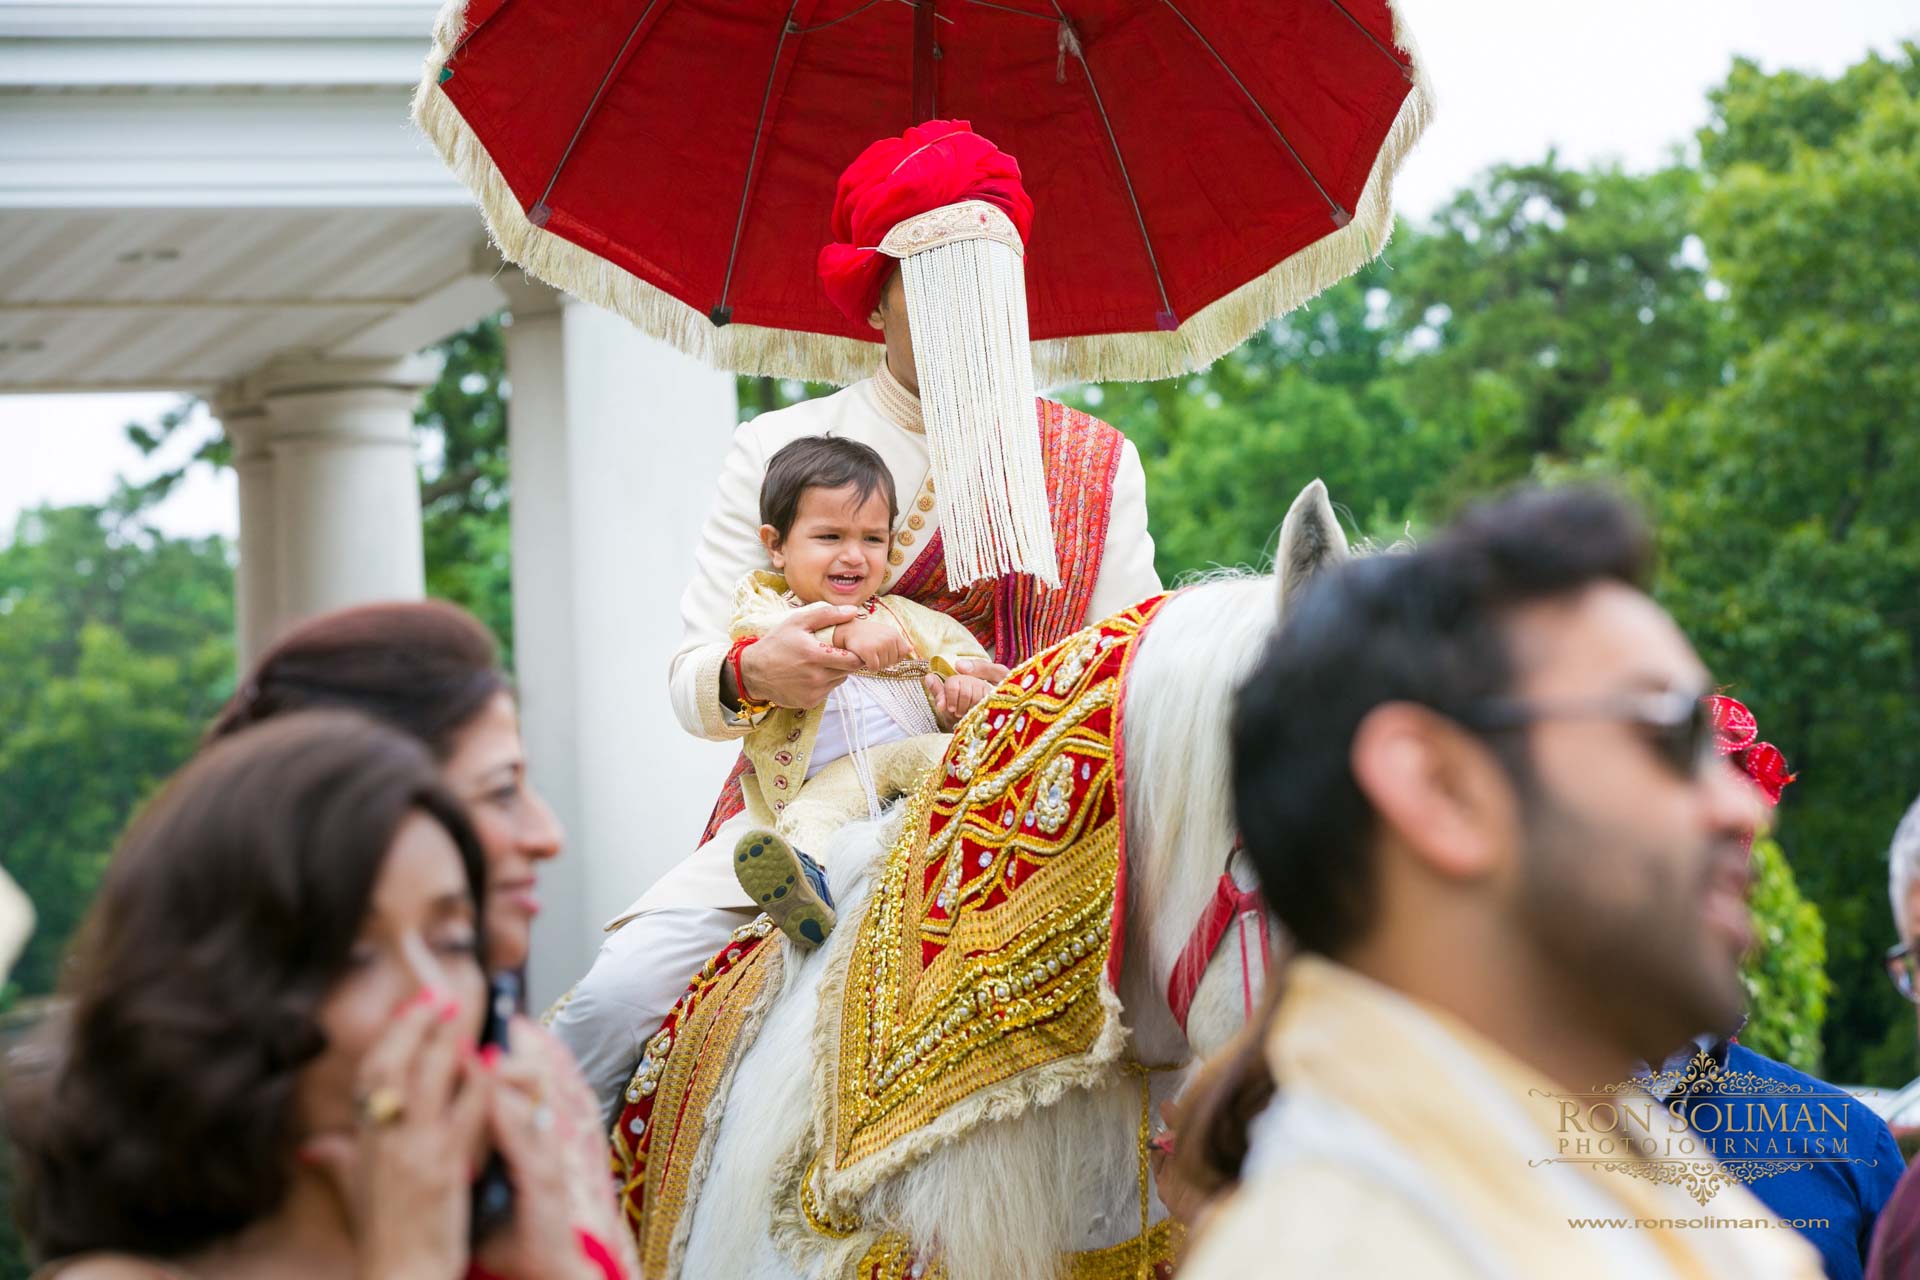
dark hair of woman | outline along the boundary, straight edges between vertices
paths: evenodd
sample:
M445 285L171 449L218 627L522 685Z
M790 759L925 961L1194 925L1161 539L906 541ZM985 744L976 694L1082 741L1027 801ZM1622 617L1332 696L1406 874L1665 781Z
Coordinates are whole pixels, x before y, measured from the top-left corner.
M209 730L210 741L290 711L339 706L360 711L418 738L443 762L452 752L455 736L510 682L499 667L497 646L484 625L463 609L442 601L376 603L338 610L303 622L279 640L255 665Z
M6 1126L17 1157L14 1212L42 1261L98 1250L171 1258L205 1247L276 1210L287 1193L297 1142L296 1081L325 1045L316 1010L348 965L391 843L409 814L422 811L446 829L457 847L478 917L485 876L481 850L458 801L442 786L435 763L417 741L356 714L326 710L286 716L202 750L142 811L123 836L76 943L63 986L68 1005L16 1059L5 1099Z

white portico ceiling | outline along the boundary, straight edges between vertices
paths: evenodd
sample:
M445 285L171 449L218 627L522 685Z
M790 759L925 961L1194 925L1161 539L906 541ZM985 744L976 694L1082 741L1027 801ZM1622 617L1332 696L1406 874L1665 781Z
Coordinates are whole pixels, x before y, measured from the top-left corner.
M434 21L433 5L385 0L324 4L45 0L0 0L0 392L162 387L207 391L277 356L403 356L500 307L479 216L408 120L408 100Z

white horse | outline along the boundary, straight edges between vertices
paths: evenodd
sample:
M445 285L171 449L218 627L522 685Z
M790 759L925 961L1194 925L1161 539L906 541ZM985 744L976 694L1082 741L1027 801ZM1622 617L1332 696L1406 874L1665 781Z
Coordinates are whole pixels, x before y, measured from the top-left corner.
M1169 980L1235 848L1227 731L1235 689L1275 629L1280 610L1305 578L1348 552L1322 483L1316 480L1294 502L1283 525L1274 576L1221 579L1189 587L1165 604L1140 642L1125 694L1127 901L1123 961L1118 987L1133 1063L1187 1064L1218 1049L1243 1022L1260 980L1261 947L1221 945L1206 963L1183 1031L1169 1007ZM1056 1280L1063 1255L1114 1245L1140 1233L1142 1077L1116 1062L1089 1088L1069 1088L1006 1117L975 1126L874 1186L858 1207L860 1218L932 1250L949 1280ZM808 1141L821 1048L817 1032L822 978L860 930L873 869L883 859L901 819L897 814L848 828L828 853L841 920L823 952L785 965L779 991L738 1064L675 1259L677 1274L693 1280L818 1280L846 1274L858 1255L829 1237L801 1247L775 1227L781 1162ZM1154 1106L1185 1083L1183 1071L1151 1077ZM1235 866L1236 883L1252 884L1246 868Z

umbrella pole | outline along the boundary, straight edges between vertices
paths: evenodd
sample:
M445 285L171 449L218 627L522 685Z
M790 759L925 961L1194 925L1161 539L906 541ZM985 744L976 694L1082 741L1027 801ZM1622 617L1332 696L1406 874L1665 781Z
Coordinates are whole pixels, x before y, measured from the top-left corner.
M919 124L935 118L937 114L936 64L940 56L936 43L936 0L916 0L914 5L912 68L912 123Z

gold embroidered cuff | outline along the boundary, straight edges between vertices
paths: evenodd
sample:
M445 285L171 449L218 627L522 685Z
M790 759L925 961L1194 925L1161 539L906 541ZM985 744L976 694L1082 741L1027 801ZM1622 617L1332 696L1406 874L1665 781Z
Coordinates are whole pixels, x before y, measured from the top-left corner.
M758 718L744 718L727 709L721 700L721 671L726 661L728 646L716 644L697 658L695 694L702 721L703 736L712 740L723 740L744 737L758 722Z

